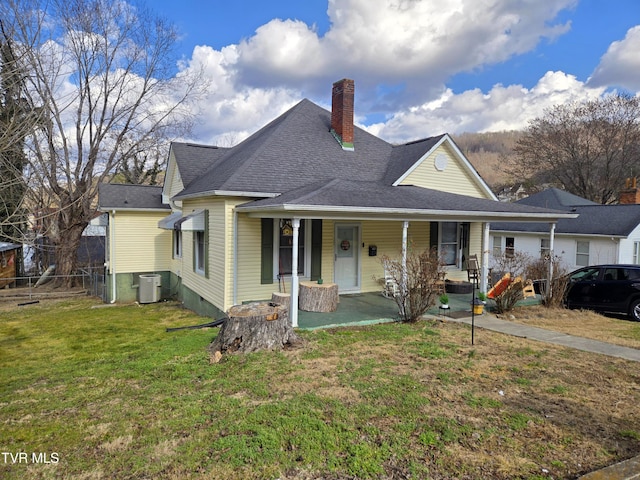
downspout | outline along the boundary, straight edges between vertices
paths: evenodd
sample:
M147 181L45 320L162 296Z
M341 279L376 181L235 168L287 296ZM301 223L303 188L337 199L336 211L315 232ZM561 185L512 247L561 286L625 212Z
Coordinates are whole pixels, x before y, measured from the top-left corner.
M483 248L482 253L481 281L480 291L486 294L487 285L489 284L488 277L489 254L490 234L490 223L486 222L484 225L483 237L482 248Z
M238 279L237 281L238 273L238 254L237 256L238 248L238 216L237 211L234 206L233 213L233 253L232 251L233 259L233 282L232 305L238 305L237 297Z
M111 214L110 229L110 235L111 239L110 246L110 259L109 263L112 277L112 299L109 303L114 304L116 301L117 296L116 289L116 279L115 246L115 215L116 211L112 210Z
M290 308L290 317L293 329L298 327L298 251L300 218L293 218L292 221L293 232L292 259L291 289Z

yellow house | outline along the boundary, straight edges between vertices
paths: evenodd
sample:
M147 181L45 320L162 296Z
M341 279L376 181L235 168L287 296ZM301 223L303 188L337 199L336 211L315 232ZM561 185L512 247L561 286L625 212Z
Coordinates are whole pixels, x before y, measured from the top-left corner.
M331 112L305 99L236 146L228 149L177 142L171 145L160 210L144 212L145 220L128 218L105 199L100 208L114 212L115 244L112 248L109 276L127 272L157 272L188 308L214 316L223 315L231 306L249 301L270 299L273 292L285 287L291 294L293 326L297 326L297 296L299 281L320 279L337 284L340 294L380 291L378 279L384 275L380 255L400 257L410 249L437 248L446 265L448 279L466 280L466 260L475 253L481 261L482 283L486 285L490 221L546 222L552 226L567 213L521 205L500 203L448 134L395 146L353 125L354 83L347 78L333 84ZM124 236L126 230L137 226L149 237L144 246L138 245L139 235ZM111 279L116 291L120 281Z
M108 227L105 245L105 256L107 271L106 289L109 301L131 302L138 300L139 279L140 275L151 274L161 275L162 297L168 297L173 293L170 289L171 243L172 239L169 232L158 228L158 222L171 213L170 207L162 203L162 187L141 185L101 184L99 188L99 210L108 214Z

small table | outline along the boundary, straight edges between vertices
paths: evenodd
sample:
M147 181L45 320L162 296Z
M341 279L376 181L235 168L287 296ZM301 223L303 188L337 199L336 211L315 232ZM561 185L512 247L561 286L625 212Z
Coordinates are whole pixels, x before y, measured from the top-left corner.
M339 302L338 289L338 285L334 283L325 283L319 284L313 281L301 281L299 284L299 293L298 306L300 310L314 312L332 312L336 310Z
M450 307L448 305L444 306L445 305L441 305L437 308L439 308L439 315L443 316L441 317L446 317L448 312L450 311Z

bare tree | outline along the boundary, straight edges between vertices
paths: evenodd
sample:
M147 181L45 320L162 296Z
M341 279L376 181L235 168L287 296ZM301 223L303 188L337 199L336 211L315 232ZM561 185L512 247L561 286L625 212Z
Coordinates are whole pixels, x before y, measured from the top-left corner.
M32 109L38 109L45 120L26 139L27 166L25 170L29 183L30 203L42 213L46 232L55 246L57 272L65 276L76 269L76 252L84 229L95 214L98 184L109 179L126 159L131 160L142 151L185 132L189 128L191 117L188 101L194 98L199 79L182 74L176 76L173 52L177 34L173 26L140 5L117 0L50 0L44 3L37 0L2 0L0 12L6 26L5 39L20 49L21 67L27 72L24 94Z
M163 179L163 173L166 167L166 163L168 155L169 146L169 142L160 142L153 140L149 146L140 145L139 151L131 150L126 144L123 149L129 151L128 155L123 157L113 181L132 184L140 184L157 185L161 183Z
M26 158L24 150L26 136L31 132L37 121L37 112L32 111L28 103L23 96L24 88L24 72L19 66L19 62L13 45L3 34L0 38L0 240L23 243L26 220L26 210L23 203L26 191L26 183L23 174L23 170L26 164ZM0 32L5 32L4 23L0 18Z
M640 171L640 98L619 94L581 103L558 105L545 112L544 116L531 121L523 137L517 142L509 171L518 181L535 183L551 182L574 194L602 204L615 203L627 177L637 176Z

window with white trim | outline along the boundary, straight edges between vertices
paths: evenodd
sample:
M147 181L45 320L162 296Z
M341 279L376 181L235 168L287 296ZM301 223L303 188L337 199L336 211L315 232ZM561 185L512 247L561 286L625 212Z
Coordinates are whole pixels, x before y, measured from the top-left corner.
M200 274L205 275L205 261L206 257L205 252L206 244L204 231L194 231L195 239L195 249L194 253L195 257L195 271Z
M500 236L493 236L492 239L492 252L494 257L500 257L502 254L502 237Z
M588 266L590 262L589 261L589 241L576 241L576 266Z
M634 242L633 249L633 263L636 264L640 264L640 242Z
M277 257L274 266L279 276L288 276L292 274L293 242L293 229L291 219L277 219L274 230L275 240L275 246L274 251ZM299 276L305 276L307 263L305 253L305 246L307 233L304 220L300 220L300 225L298 233L298 268L297 272Z
M440 225L440 251L441 257L445 265L457 265L458 240L458 222L442 222Z
M543 258L547 257L550 253L550 239L548 238L541 238L540 243L540 254L542 258Z
M173 230L173 257L176 258L181 258L182 256L182 231L180 230Z

